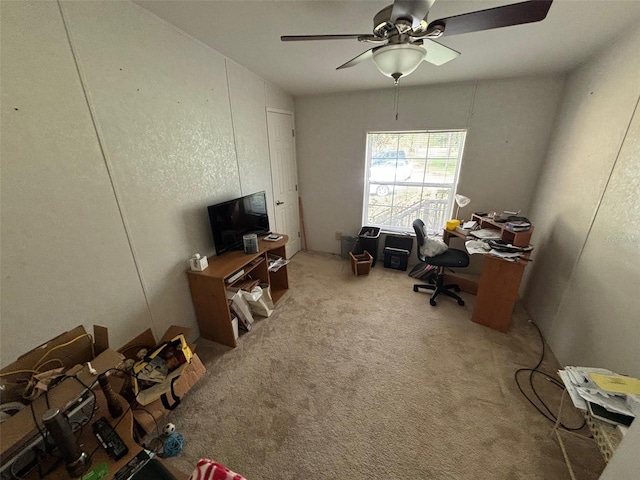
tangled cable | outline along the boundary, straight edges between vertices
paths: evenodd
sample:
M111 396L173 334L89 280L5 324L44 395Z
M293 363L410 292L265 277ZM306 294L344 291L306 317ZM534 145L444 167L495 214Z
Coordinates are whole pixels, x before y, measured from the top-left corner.
M539 360L535 367L531 368L521 368L517 370L514 375L515 381L521 393L536 410L548 420L555 424L559 418L553 413L549 407L538 394L535 389L533 382L533 378L536 374L541 376L547 380L553 385L564 391L565 385L555 377L544 372L539 369L545 357L545 342L541 331L537 324L532 321L530 323L537 329L541 343L541 355ZM534 396L537 401L544 408L545 412L535 403L523 389L520 383L518 375L523 372L529 372L529 384ZM578 427L569 427L560 422L559 425L564 429L568 431L574 431L581 430L586 425L586 421L583 420L582 424Z
M184 444L184 439L183 435L177 432L172 432L165 440L163 445L164 457L172 457L178 455L183 448Z

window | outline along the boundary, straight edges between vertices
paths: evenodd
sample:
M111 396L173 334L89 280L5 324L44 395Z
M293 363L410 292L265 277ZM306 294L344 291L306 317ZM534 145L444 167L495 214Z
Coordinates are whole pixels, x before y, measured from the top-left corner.
M392 231L413 232L412 223L417 218L423 219L430 233L440 231L451 217L466 133L464 130L450 131L386 132L367 133L367 163L365 183L365 196L363 218L363 225L377 226Z

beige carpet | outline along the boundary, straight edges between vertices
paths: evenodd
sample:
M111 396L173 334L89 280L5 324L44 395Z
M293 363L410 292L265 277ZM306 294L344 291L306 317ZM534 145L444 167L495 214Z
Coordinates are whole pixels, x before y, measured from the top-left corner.
M353 277L348 261L327 253L299 252L289 264L290 289L271 318L259 321L251 333L242 336L236 350L205 341L199 342L198 351L209 371L170 417L187 439L184 450L169 463L188 473L201 456L218 460L250 480L269 479L569 479L560 449L551 434L552 425L533 409L518 391L512 375L517 368L536 365L540 349L538 334L519 305L508 335L470 322L474 296L464 293L465 308L443 296L436 307L429 306L428 294L412 292L414 280L401 271L384 269L380 262L368 276ZM596 479L604 465L591 441L568 439L579 478ZM539 377L536 383L555 411L559 403L560 393ZM557 369L556 359L547 358L542 368L551 373ZM566 419L576 425L578 417Z

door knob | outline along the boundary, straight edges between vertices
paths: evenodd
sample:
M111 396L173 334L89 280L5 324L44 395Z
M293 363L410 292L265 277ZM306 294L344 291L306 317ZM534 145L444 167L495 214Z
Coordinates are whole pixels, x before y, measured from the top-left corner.
M283 204L285 203L278 200L277 202L276 200L276 205L278 206Z

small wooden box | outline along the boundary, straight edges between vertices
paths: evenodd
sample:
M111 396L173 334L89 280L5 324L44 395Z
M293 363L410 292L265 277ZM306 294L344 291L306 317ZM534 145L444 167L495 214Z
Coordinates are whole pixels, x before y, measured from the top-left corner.
M373 260L373 258L366 249L362 254L355 254L355 255L351 252L349 253L350 257L352 271L356 276L369 274Z

